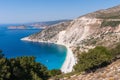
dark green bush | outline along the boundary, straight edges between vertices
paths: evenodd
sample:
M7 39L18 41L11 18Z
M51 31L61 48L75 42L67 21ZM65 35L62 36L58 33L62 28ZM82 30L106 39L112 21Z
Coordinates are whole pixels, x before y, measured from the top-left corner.
M79 54L78 61L78 62L74 67L75 71L80 72L84 71L88 71L96 69L99 67L105 66L106 65L111 62L112 58L111 52L107 49L105 47L99 46L97 47L93 48L95 49L91 49L87 52L83 52L80 56Z
M4 54L2 54L2 50L0 50L0 58L3 58L4 56Z
M103 21L101 25L101 27L112 26L110 27L115 27L119 25L120 23L120 21Z
M52 76L60 75L62 73L61 70L54 69L49 71L49 75Z
M111 53L113 56L113 58L120 58L120 43L118 43L116 47L112 49L111 48Z
M1 58L0 61L0 80L46 80L50 77L48 73L49 72L45 66L39 63L35 62L35 58L33 57L18 57L20 58L15 58L11 59Z

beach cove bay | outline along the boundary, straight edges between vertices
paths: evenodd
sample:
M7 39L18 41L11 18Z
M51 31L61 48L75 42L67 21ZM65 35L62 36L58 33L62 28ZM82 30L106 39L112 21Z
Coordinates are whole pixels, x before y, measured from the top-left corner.
M36 61L41 63L46 66L49 70L54 69L60 69L62 66L66 58L67 52L67 48L65 46L49 43L44 43L30 42L19 40L22 38L28 36L37 32L39 32L42 30L32 30L34 29L29 30L25 29L27 30L12 30L4 29L0 29L0 48L3 52L5 55L5 57L10 58L14 58L24 56L32 56L36 57Z

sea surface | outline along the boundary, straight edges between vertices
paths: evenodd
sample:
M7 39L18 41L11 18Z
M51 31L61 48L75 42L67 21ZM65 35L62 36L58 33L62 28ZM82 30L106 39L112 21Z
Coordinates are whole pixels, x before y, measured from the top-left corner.
M3 52L5 55L5 57L10 58L15 58L21 56L34 56L36 57L36 61L41 63L45 65L49 70L54 69L60 69L62 65L63 64L66 57L66 54L67 50L65 46L53 44L43 43L37 43L22 41L20 39L34 33L42 31L40 30L12 30L4 29L0 29L0 49L4 51Z

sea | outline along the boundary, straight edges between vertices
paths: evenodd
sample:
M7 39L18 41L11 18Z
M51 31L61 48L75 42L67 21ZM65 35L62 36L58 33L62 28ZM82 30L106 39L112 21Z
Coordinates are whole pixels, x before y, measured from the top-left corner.
M32 56L36 57L36 62L39 62L46 66L49 70L56 69L60 69L62 66L64 62L66 57L67 51L66 47L62 45L60 45L49 43L43 43L33 42L21 41L20 39L35 33L38 32L42 31L43 30L34 29L18 30L12 30L6 29L6 25L4 26L5 25L0 25L0 49L4 52L2 53L6 56L4 57L10 58L14 58L24 56Z

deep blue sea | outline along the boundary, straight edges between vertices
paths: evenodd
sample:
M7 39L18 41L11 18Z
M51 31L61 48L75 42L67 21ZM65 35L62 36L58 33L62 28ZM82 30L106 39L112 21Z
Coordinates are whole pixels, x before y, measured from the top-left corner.
M60 69L66 57L66 53L67 51L66 47L59 45L53 44L41 43L37 43L22 41L20 39L29 35L40 31L41 30L14 30L0 29L0 49L4 51L2 52L6 55L4 56L8 58L13 58L21 56L34 56L36 57L36 61L41 63L45 65L49 70L54 69Z

